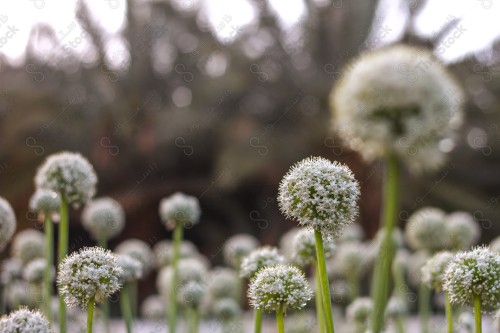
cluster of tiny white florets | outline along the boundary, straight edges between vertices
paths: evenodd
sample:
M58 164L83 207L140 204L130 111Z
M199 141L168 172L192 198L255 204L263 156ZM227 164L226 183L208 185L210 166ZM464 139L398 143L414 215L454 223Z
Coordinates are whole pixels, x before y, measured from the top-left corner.
M237 273L233 270L229 268L216 268L209 273L207 284L207 292L210 299L233 298L239 300L241 297L241 281Z
M82 214L82 226L90 233L93 238L98 240L102 239L107 240L116 236L123 230L125 223L125 214L122 206L115 200L109 197L103 197L90 201L85 207Z
M249 285L248 296L250 300L250 304L255 308L270 312L278 310L280 306L285 309L290 308L299 310L305 306L307 301L311 299L313 295L312 291L303 272L295 266L279 264L271 267L265 267L256 274Z
M26 308L21 308L18 310L10 313L9 315L5 315L0 318L0 332L5 333L49 333L53 332L50 326L49 322L43 314L39 311L33 311Z
M38 188L33 194L30 199L29 207L33 211L40 214L44 217L47 213L50 216L58 212L60 208L61 202L59 194L51 190L46 189L42 189Z
M500 308L500 254L492 252L486 247L477 247L470 251L458 253L448 265L445 271L443 288L448 294L452 303L467 304L472 305L474 296L479 296L481 300L482 310L489 311Z
M233 319L241 315L242 310L239 304L235 299L231 298L221 298L216 300L212 306L212 310L215 316L219 317L223 321L228 321Z
M223 249L223 256L226 263L235 269L239 269L243 258L247 256L259 246L259 241L254 237L248 234L237 234L228 239L225 243Z
M177 292L181 287L190 282L193 281L200 283L205 279L207 272L207 268L204 262L195 258L186 258L178 261L178 285L175 286L174 292ZM169 295L172 290L172 284L173 266L165 266L160 271L157 277L156 284L157 282L157 287L160 293L165 296Z
M149 320L163 320L167 312L166 302L164 297L160 295L150 295L145 299L141 305L141 313L143 317Z
M22 274L23 266L21 261L15 258L7 258L2 262L1 269L1 277L0 281L4 286L8 285L16 280L21 278Z
M462 123L462 115L463 93L461 88L449 74L444 66L427 50L413 47L398 45L362 55L347 67L342 80L333 90L330 97L334 128L342 139L353 149L360 152L365 159L370 160L395 152L414 170L433 169L442 165L445 161L445 154L439 148L440 141L446 139L453 142L454 132Z
M298 232L299 232L305 228L295 227L291 229L284 233L280 239L279 244L280 251L288 260L292 262L293 260L293 253L295 252L294 245L294 240Z
M148 243L139 239L128 239L120 243L115 249L116 254L126 254L138 260L142 265L142 277L146 276L151 270L154 266L155 260L154 254Z
M70 203L76 205L83 204L90 200L95 195L96 189L97 177L92 166L83 156L78 153L62 152L48 157L38 170L35 180L35 184L37 188L46 189L51 190L60 194Z
M0 197L0 252L4 249L12 237L15 231L16 227L16 220L14 212L11 206L4 198Z
M449 264L455 255L450 252L446 251L442 251L437 253L426 262L421 268L421 281L429 287L437 291L441 291L443 286L444 273L448 264Z
M347 226L343 229L342 234L339 236L338 241L340 243L351 242L355 242L357 243L363 241L365 234L363 228L357 223L352 223Z
M421 269L424 264L428 261L431 256L430 252L426 249L422 249L415 252L411 254L407 263L408 281L414 286L419 286L422 281L422 274Z
M417 211L411 215L406 226L405 235L408 243L411 248L415 250L426 249L432 251L438 251L447 247L447 236L445 218L445 213L440 209L432 207L426 207Z
M47 262L45 258L38 258L29 262L24 268L22 274L23 278L29 283L36 284L40 284L43 282L47 267ZM55 271L54 267L50 267L50 277L51 281L53 280L55 275Z
M316 245L314 233L312 229L307 228L303 228L298 231L292 241L291 254L291 260L296 264L302 267L315 262L317 257L316 256ZM330 257L334 251L335 247L333 240L330 238L323 237L323 246L324 254L326 258Z
M161 200L159 209L159 213L162 220L168 228L172 228L177 224L181 224L184 226L191 226L199 222L201 211L199 204L199 200L193 196L189 196L179 192L177 192L170 196Z
M405 301L399 297L392 296L389 300L387 306L385 310L385 316L388 318L399 318L404 316L408 314L408 310L407 305Z
M358 208L357 201L360 194L359 185L351 171L348 167L337 162L332 162L322 157L314 157L304 159L293 166L284 177L279 186L278 202L281 210L287 217L298 221L300 225L312 228L327 236L338 237L344 227L354 221L358 214Z
M93 296L96 302L101 303L106 298L121 288L119 282L122 270L118 264L118 260L115 254L108 250L97 247L85 248L68 256L60 263L58 272L57 281L59 287L59 291L69 308L77 305L86 310L89 301Z
M153 251L155 256L156 266L157 268L161 268L168 265L171 265L173 256L173 243L169 240L163 240L154 244ZM179 257L180 259L196 257L200 255L196 247L191 241L183 240L180 245L179 250L180 248Z
M14 237L11 248L11 253L13 257L19 259L23 265L34 259L39 258L44 256L45 246L45 238L43 233L37 230L33 229L27 229L20 232Z
M471 214L464 212L456 212L446 216L446 221L445 221L447 233L447 246L452 250L467 250L478 242L481 234L480 226Z
M360 297L356 299L350 304L349 304L346 310L346 315L349 321L357 323L365 324L368 320L369 321L372 315L374 307L373 302L370 298L366 297Z
M120 281L122 284L128 282L137 280L141 278L143 273L142 264L139 260L129 255L125 254L117 254L117 263L121 268Z
M239 273L241 278L252 278L257 271L264 267L279 264L285 264L285 258L279 254L277 248L268 246L264 246L253 251L247 256L242 261Z
M490 248L492 252L495 252L500 253L500 236L498 236L490 242Z
M203 283L198 281L192 280L181 286L178 291L177 299L179 303L185 306L192 308L198 308L201 303L206 291L206 287Z
M348 278L352 276L358 276L362 272L365 267L366 257L366 246L361 243L343 243L338 246L336 250L335 254L333 258L333 266L337 272L341 277Z

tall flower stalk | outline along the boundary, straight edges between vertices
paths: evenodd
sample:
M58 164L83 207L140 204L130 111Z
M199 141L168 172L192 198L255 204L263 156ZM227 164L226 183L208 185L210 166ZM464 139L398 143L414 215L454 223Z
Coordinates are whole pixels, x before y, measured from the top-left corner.
M177 286L179 277L178 264L180 252L180 248L183 236L183 228L191 226L199 222L199 218L201 213L198 200L197 198L180 193L176 193L168 197L161 200L159 210L159 214L167 229L173 230L173 250L172 265L173 269L171 285ZM174 286L170 291L168 303L169 319L168 317L169 327L169 333L176 333L177 311L177 299L176 290Z
M133 317L132 312L130 296L130 283L133 282L142 277L143 272L142 267L142 263L138 260L129 255L125 254L118 254L117 259L118 264L121 268L121 272L119 280L123 287L120 291L120 296L119 300L122 313L125 323L127 333L132 333L132 321Z
M283 178L279 187L278 201L282 212L288 217L298 221L300 225L308 227L314 230L317 263L321 288L316 292L321 294L325 316L325 325L327 333L333 333L334 329L329 281L326 269L324 245L323 238L338 237L341 233L343 228L354 220L358 213L357 201L360 193L358 184L349 168L337 162L331 162L326 159L318 157L316 158L308 158L294 165Z

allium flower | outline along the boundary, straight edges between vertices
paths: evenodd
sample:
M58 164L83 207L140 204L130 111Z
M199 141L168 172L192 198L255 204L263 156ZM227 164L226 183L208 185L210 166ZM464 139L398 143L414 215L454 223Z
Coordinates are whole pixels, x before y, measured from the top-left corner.
M455 212L446 216L446 230L448 238L448 245L451 250L467 250L478 242L481 234L481 229L473 216L465 212Z
M421 270L422 266L426 264L426 262L430 259L431 255L428 250L418 250L411 255L407 263L408 281L414 286L419 286L422 281L422 274Z
M206 286L202 283L198 281L192 280L180 287L178 292L177 299L179 303L191 308L198 308L205 294Z
M304 229L304 228L295 227L283 234L279 242L279 245L280 251L288 260L292 260L294 258L292 258L294 251L294 240L297 233Z
M358 276L358 274L362 272L365 265L366 246L361 243L343 243L338 246L336 250L335 255L333 258L333 266L337 273L344 277Z
M0 251L4 251L3 250L12 237L15 231L16 227L16 218L13 210L11 206L4 198L0 197Z
M0 332L5 333L50 333L54 331L50 327L50 323L41 312L29 310L28 308L20 308L20 309L11 313L0 318Z
M26 305L32 307L36 307L39 305L41 292L39 288L35 288L23 280L15 280L4 290L6 303L11 309L15 309L21 304Z
M340 84L335 87L330 97L334 126L340 137L353 149L360 152L365 159L369 160L386 155L390 152L395 152L414 170L431 169L441 166L445 160L445 155L438 147L438 143L444 139L453 140L453 132L461 124L462 116L463 93L461 88L429 51L413 47L398 45L362 55L348 67Z
M178 280L178 285L174 287L176 292L184 285L191 281L193 281L201 283L205 278L207 273L207 268L205 265L205 263L197 259L191 258L186 258L188 259L183 259L178 262L179 273ZM161 295L169 295L171 288L173 269L171 266L164 266L160 271L157 277L157 287Z
M281 211L288 217L298 221L300 225L312 228L327 236L338 237L345 226L354 221L358 213L357 201L360 194L359 186L352 173L348 167L337 162L332 162L320 157L311 157L303 160L294 165L283 178L279 186L278 200Z
M156 321L165 319L165 315L167 312L167 308L165 298L159 295L150 295L142 302L141 307L141 313L143 317L147 319Z
M3 285L7 285L22 277L22 270L23 268L22 263L19 259L13 258L9 258L2 261L1 272L1 277L0 281Z
M223 249L223 254L225 262L232 267L236 269L239 269L242 259L247 256L259 246L259 241L254 237L250 235L246 234L237 234L228 239L225 243Z
M24 268L22 273L23 277L28 283L37 284L41 284L43 281L47 265L47 261L43 258L38 258L29 262ZM53 280L55 275L55 271L54 267L51 267L51 280Z
M430 207L426 207L417 211L411 215L405 229L405 236L410 247L415 250L424 249L432 251L438 251L447 247L447 245L445 213L441 209Z
M43 189L38 188L30 198L29 208L33 211L40 214L43 218L47 213L50 216L58 213L60 208L61 202L59 194L51 190Z
M32 229L27 229L20 232L14 237L11 249L11 253L13 257L21 261L24 266L30 261L34 259L43 257L45 249L45 241L44 234L38 230Z
M138 260L131 256L126 254L117 254L117 262L120 268L121 266L120 283L124 283L137 280L141 278L143 272L142 263Z
M338 303L344 304L347 303L352 293L350 284L345 280L343 279L336 279L331 283L330 288L332 295L332 301Z
M209 273L207 284L207 291L211 298L217 299L222 298L233 298L237 300L241 299L241 281L237 274L234 270L227 268L216 268Z
M141 240L137 239L128 239L119 244L115 249L116 254L127 254L141 262L143 271L143 277L149 274L149 273L154 266L154 255L152 250L149 245L145 242Z
M365 234L363 228L357 223L352 223L347 226L343 229L342 233L338 239L339 244L340 243L349 242L360 242L364 240Z
M157 268L161 268L167 266L171 264L173 256L173 246L171 241L167 240L162 240L154 245L153 250L155 256L156 266ZM196 247L193 243L189 241L183 240L180 245L179 259L188 258L198 257L200 255Z
M447 251L443 251L437 253L427 261L427 263L421 267L421 281L425 284L430 288L438 291L442 290L443 284L444 273L447 266L455 256L452 253Z
M389 300L387 306L385 310L385 316L388 318L397 318L405 316L408 314L408 310L406 302L401 299L402 298L392 296Z
M90 201L85 207L82 214L82 225L91 235L94 239L98 240L102 239L107 240L116 236L122 231L125 225L125 214L121 205L115 200L109 197L103 197Z
M38 170L35 180L36 187L53 191L59 193L70 203L77 206L85 203L93 197L96 191L97 176L92 166L83 156L78 153L62 152L48 157Z
M179 192L172 195L161 200L160 204L159 213L162 220L165 224L167 228L171 229L178 223L188 227L198 223L201 213L198 199L193 196L189 196Z
M492 252L495 252L500 253L500 236L498 236L490 242L490 248Z
M397 250L391 267L392 269L393 274L397 275L399 271L400 272L404 272L403 273L407 271L411 256L410 252L406 249L405 248L401 248Z
M216 316L223 319L225 321L231 320L241 315L242 311L240 307L238 302L231 298L221 298L216 301L213 305L213 309L212 310L215 315Z
M262 268L268 266L285 263L285 258L279 254L277 248L268 246L264 246L253 251L247 256L243 260L240 269L240 277L245 278L250 278Z
M302 267L315 262L317 258L316 255L316 246L314 233L312 229L304 228L297 232L292 242L293 246L291 250L291 260L297 265ZM326 258L330 257L334 251L335 247L334 243L332 239L323 237L323 248Z
M95 301L99 303L103 302L109 296L120 289L119 279L122 273L122 269L118 264L118 259L111 251L96 247L91 248L84 248L78 252L73 253L62 261L59 266L57 281L59 288L59 292L63 296L68 307L79 306L85 310L90 300L94 297Z
M361 297L356 299L347 307L346 311L346 315L349 321L357 323L365 324L368 320L369 321L372 315L374 306L373 307L373 302L370 298L366 297Z
M248 296L250 300L250 304L255 308L270 312L279 310L280 306L286 311L287 308L290 308L299 310L305 306L307 301L311 299L313 295L312 291L303 272L295 266L279 264L271 267L265 267L256 274L250 283L248 291Z
M394 246L396 249L404 247L405 245L404 237L403 233L400 228L396 227L393 230L393 235L392 233ZM385 229L386 228L382 227L376 233L373 239L373 242L379 251L383 243L383 238L385 233Z
M479 296L481 300L481 305L484 310L489 311L500 308L500 254L491 252L488 247L476 247L473 250L456 254L445 270L443 288L448 294L452 303L467 304L472 305L474 296Z

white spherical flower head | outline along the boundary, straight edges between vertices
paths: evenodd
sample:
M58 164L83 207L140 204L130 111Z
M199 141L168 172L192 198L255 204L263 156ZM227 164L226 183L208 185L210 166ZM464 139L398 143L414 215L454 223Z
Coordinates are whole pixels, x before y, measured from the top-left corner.
M250 283L248 291L248 296L250 300L250 304L255 308L270 312L277 311L281 307L299 310L305 306L307 302L312 298L313 293L303 272L295 266L279 264L274 266L263 268L256 274Z
M349 242L353 242L357 243L363 241L365 234L363 228L357 223L353 223L346 226L338 239L339 244L340 243Z
M21 261L15 258L9 258L2 261L1 272L1 277L0 281L3 285L7 285L21 278L22 274L23 266Z
M192 280L188 282L179 288L177 296L177 299L179 303L187 307L194 308L198 308L201 303L206 291L206 286L201 282Z
M226 321L233 319L241 315L242 311L240 306L238 302L232 298L222 298L215 301L214 305L212 310L215 315L216 316Z
M490 242L490 248L492 252L495 252L500 254L500 236L498 236Z
M429 287L437 291L441 291L443 286L444 273L447 266L451 261L454 257L453 253L447 251L443 251L437 253L427 261L428 262L421 267L421 281Z
M173 256L173 243L169 240L162 240L154 245L153 249L157 268L161 268L167 266L171 264ZM183 240L180 245L179 259L198 257L200 255L196 247L193 243L189 241Z
M82 309L86 309L89 301L93 298L98 303L102 302L121 287L119 282L122 270L118 264L118 260L115 254L108 250L96 246L91 248L84 248L78 252L74 252L60 263L58 272L57 281L60 294L63 296L68 307L80 306Z
M54 215L58 213L60 209L61 202L59 194L51 190L43 189L38 188L31 197L30 200L29 206L31 210L39 214L43 219L46 215L50 216Z
M23 278L29 283L36 284L40 284L44 281L45 271L47 267L47 261L43 258L38 258L29 262L24 268L22 274ZM55 271L54 267L51 267L51 281L53 280L55 275Z
M189 196L179 192L178 192L164 199L160 202L159 213L162 220L169 229L171 229L177 224L181 224L186 227L189 227L199 222L201 211L198 199L193 196Z
M346 315L349 321L357 323L361 323L363 324L370 320L374 309L373 302L370 298L365 297L361 297L356 299L350 304L348 306L346 310Z
M241 264L240 271L240 277L245 278L250 278L262 268L268 266L285 263L285 258L279 254L277 248L268 246L264 246L253 251L248 256L244 258Z
M191 281L193 281L201 283L205 278L207 274L207 268L204 262L198 259L192 258L187 258L179 260L178 265L178 284L175 288L176 293L183 286ZM171 292L172 286L172 280L173 268L170 266L165 266L160 270L156 280L158 291L159 289L160 294L167 296Z
M339 245L333 258L333 266L342 277L347 278L353 275L357 275L361 273L365 267L366 254L368 251L365 245L361 243L344 243Z
M418 210L411 215L406 226L405 235L408 243L411 248L415 250L426 249L432 251L438 251L444 249L448 246L447 241L445 214L441 209L431 207L427 207Z
M428 250L422 249L412 253L407 262L407 266L408 278L409 282L414 286L419 286L422 282L422 274L421 269L427 262L430 259L431 255Z
M446 229L448 237L448 245L450 249L458 251L459 250L466 250L477 243L481 235L481 230L479 225L471 214L464 212L455 212L446 216Z
M299 231L303 230L303 228L295 227L285 232L280 239L279 244L280 251L288 260L292 260L292 258L294 251L294 245L293 243L296 235Z
M141 262L143 271L143 277L149 274L154 266L154 254L152 250L148 244L144 241L137 239L128 239L120 243L115 249L116 254L126 254L136 259Z
M158 295L150 295L145 299L141 305L141 313L143 317L149 320L158 321L164 319L167 312L167 308L164 296Z
M328 236L338 237L344 227L354 221L358 214L358 208L357 201L360 194L359 185L351 171L347 166L319 157L311 157L303 160L294 165L283 178L279 186L278 202L281 210L287 217L298 221L300 225L312 228Z
M479 296L481 300L481 306L484 311L491 311L500 308L500 254L492 252L486 247L476 247L473 250L456 254L445 270L443 288L448 294L452 303L466 304L472 305L474 296Z
M27 229L20 232L14 237L11 249L11 253L13 257L21 261L25 265L30 261L34 259L43 257L45 249L45 238L43 233L37 230L33 229Z
M15 232L16 226L16 218L13 210L11 206L4 198L0 197L0 251L3 251Z
M396 318L400 318L407 315L408 314L408 310L407 305L405 301L399 297L392 296L389 300L387 306L385 310L385 317L394 319Z
M77 206L85 203L91 199L95 194L96 190L97 177L91 164L83 156L78 153L66 152L61 152L48 157L38 170L35 180L35 187L54 191L58 193L70 203Z
M122 206L115 200L109 197L102 197L89 202L85 207L82 214L82 222L83 226L91 235L94 239L98 240L102 239L107 240L116 236L122 231L125 225L125 214Z
M50 327L50 323L43 314L39 311L33 311L26 308L20 308L20 309L9 314L4 316L0 317L0 332L5 333L52 333L53 331Z
M464 97L462 89L432 53L424 49L398 45L389 47L362 55L348 66L341 81L333 90L330 97L334 128L342 139L353 149L361 153L365 159L370 160L395 152L415 171L437 168L445 162L445 153L437 148L440 141L446 139L453 142L454 132L462 123L462 108Z
M135 258L129 255L125 254L117 254L117 260L118 264L121 268L120 281L122 283L130 282L131 281L135 281L141 278L143 271L141 262Z
M251 252L258 248L259 242L256 238L248 234L238 234L233 236L226 241L224 245L223 250L224 261L230 266L238 270L244 257L248 256Z
M316 260L316 246L314 233L312 229L307 228L303 228L297 232L294 238L292 243L293 245L291 249L291 260L296 264L302 267L315 262ZM324 253L326 258L330 257L334 251L335 247L334 243L332 239L323 237L323 245Z
M241 296L241 281L237 273L233 270L229 268L216 268L209 273L207 284L207 291L211 298L217 299L220 298L233 298L239 300Z

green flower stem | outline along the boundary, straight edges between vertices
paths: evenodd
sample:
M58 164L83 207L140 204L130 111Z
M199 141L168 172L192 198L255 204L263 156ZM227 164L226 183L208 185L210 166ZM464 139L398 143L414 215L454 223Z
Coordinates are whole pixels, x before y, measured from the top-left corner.
M60 193L61 200L60 215L60 221L58 243L58 263L59 265L66 256L67 256L68 252L69 222L68 213L68 203L66 198ZM59 333L66 333L67 326L66 317L66 305L63 297L60 294L59 299Z
M192 333L198 333L199 331L199 310L196 308L189 307L189 317L190 315L188 326L190 326L189 332Z
M357 298L358 298L359 294L359 276L358 272L351 272L348 276L348 281L350 289L350 294L349 292L351 302Z
M315 304L316 302L316 311L318 326L318 332L323 333L325 332L324 311L323 308L323 301L321 295L322 295L320 291L321 289L321 285L319 269L317 262L314 262L314 275L316 287Z
M109 333L109 324L110 310L109 301L107 298L103 300L102 307L102 313L104 329L106 333ZM98 246L104 249L107 249L107 242L106 238L101 236L98 241Z
M53 224L49 214L45 214L44 221L45 243L45 254L46 266L44 276L44 311L47 318L52 318L51 313L52 282L51 275L52 275L53 259Z
M262 309L255 309L254 316L254 333L261 333L262 321Z
M399 316L395 319L396 329L398 333L405 333L405 325L403 317Z
M92 333L93 319L93 315L95 304L94 305L95 300L95 296L92 296L88 303L87 318L87 328L86 332L88 333Z
M133 319L137 318L138 310L138 282L137 280L133 280L128 282L129 284L129 297L131 308L132 317Z
M131 333L132 331L132 315L130 297L130 287L129 283L125 283L120 293L120 305L123 317L124 317L125 324L127 333Z
M387 161L383 199L383 204L382 219L385 232L374 274L372 286L372 298L374 302L374 308L372 326L373 333L378 333L382 330L384 323L384 314L389 295L389 289L391 273L391 267L395 251L392 234L397 222L397 218L399 203L399 187L400 169L398 157L394 154L390 154Z
M445 293L445 309L447 321L447 332L449 333L453 333L453 323L452 306L449 297L448 293Z
M283 307L284 306L280 305L276 313L276 317L278 330L278 333L285 333L284 324L283 312Z
M175 333L176 329L177 309L177 302L176 287L178 283L178 262L180 251L180 247L183 235L183 225L180 223L176 223L173 234L174 242L173 247L173 252L172 265L173 269L172 280L170 295L170 299L168 303L169 305L169 333Z
M334 328L332 314L331 298L330 293L328 277L327 273L323 246L323 242L322 235L319 231L315 230L315 238L318 266L320 277L323 306L325 317L325 324L327 333L334 333Z
M474 296L473 303L474 301L474 308L475 328L475 333L482 333L482 325L481 306L481 300L480 296Z
M419 292L418 303L419 313L421 325L421 333L429 333L429 326L430 308L430 304L431 290L423 284L421 283L419 287Z

